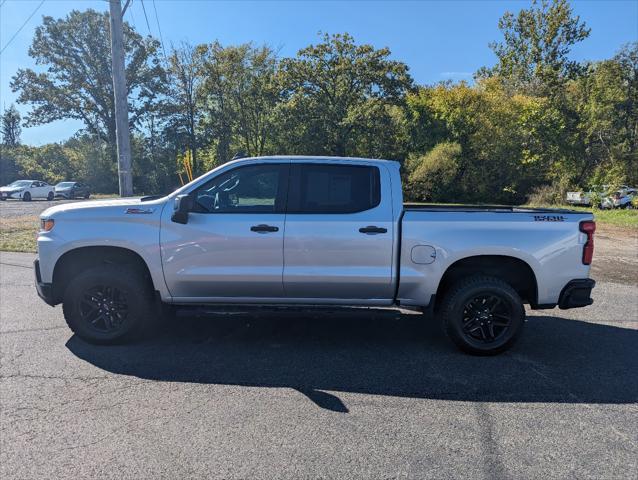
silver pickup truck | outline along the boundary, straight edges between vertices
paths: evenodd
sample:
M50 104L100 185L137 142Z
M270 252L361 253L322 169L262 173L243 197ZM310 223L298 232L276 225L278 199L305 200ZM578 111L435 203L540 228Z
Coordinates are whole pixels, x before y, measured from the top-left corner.
M475 354L495 354L509 348L521 334L525 318L525 302L534 309L583 307L592 303L590 294L595 282L588 278L592 257L595 226L591 213L504 207L454 207L404 204L398 162L353 158L311 157L265 157L244 159L222 165L167 196L66 204L47 209L42 213L35 273L38 293L50 306L61 303L69 327L80 337L92 343L111 343L130 338L171 312L175 306L217 304L311 306L395 306L437 313L449 337L464 351Z

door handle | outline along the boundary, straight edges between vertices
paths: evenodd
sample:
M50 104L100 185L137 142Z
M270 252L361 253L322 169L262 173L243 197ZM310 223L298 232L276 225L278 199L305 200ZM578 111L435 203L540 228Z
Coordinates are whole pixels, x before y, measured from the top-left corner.
M254 232L261 233L277 232L280 229L277 227L264 224L254 226L250 227L250 230Z
M367 226L359 229L359 232L366 234L374 234L387 233L387 229L382 227L372 226Z

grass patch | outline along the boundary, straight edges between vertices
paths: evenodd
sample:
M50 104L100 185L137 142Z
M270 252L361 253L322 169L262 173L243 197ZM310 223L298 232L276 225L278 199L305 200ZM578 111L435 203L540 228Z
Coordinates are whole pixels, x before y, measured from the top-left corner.
M23 252L36 252L36 238L39 227L39 217L35 216L21 216L0 219L0 251Z
M595 221L605 224L624 227L638 230L638 210L634 209L629 210L623 209L617 209L613 210L593 210Z

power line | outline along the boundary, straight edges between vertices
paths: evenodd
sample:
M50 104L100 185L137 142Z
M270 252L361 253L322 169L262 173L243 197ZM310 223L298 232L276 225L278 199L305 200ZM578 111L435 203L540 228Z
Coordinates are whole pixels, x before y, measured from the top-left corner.
M160 37L161 44L165 62L167 62L167 58L164 45L161 28L160 25L156 8L155 0L151 0L153 1L153 6L155 14L156 22L157 24Z
M145 9L144 2L145 1L141 0L142 7L146 23L148 31L150 36L152 36L152 34L146 11Z
M132 24L133 24L133 30L136 31L137 31L137 29L132 6L132 2L131 0L130 5L131 7L129 11Z
M41 1L38 5L32 12L26 20L20 27L17 31L10 39L0 51L1 55L4 51L12 42L26 25L35 14L40 8L44 2L46 0L41 0Z

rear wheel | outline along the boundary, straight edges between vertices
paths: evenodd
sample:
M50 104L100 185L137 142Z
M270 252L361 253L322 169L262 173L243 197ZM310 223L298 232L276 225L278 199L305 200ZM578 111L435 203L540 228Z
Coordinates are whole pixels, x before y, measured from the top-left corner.
M521 334L525 319L525 312L522 300L515 290L507 283L495 277L476 276L460 281L451 287L444 298L441 310L445 332L462 351L477 355L492 355L500 353L511 347Z
M50 201L52 201L54 198L54 194L53 192L49 192L47 196L47 200Z
M31 201L31 194L29 192L25 192L22 197L22 200L26 202Z
M75 276L66 289L63 300L63 310L66 321L72 331L87 342L98 344L111 344L130 339L144 330L150 323L156 311L151 288L147 279L134 268L123 266L107 265L89 269Z
M84 196L84 199L89 199L90 195L90 192L86 192Z

